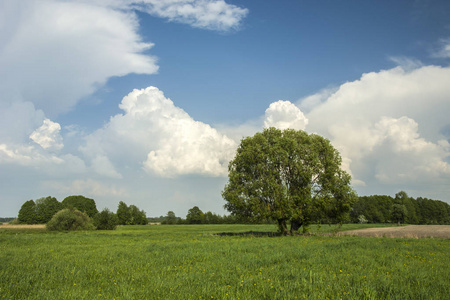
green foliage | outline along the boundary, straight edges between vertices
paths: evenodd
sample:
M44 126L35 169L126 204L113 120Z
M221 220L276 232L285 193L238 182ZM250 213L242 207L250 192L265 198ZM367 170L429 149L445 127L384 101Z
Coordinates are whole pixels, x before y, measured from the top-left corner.
M392 220L398 223L398 225L405 222L408 212L405 205L401 204L395 204L393 205L392 214Z
M87 214L72 208L65 208L56 213L46 225L47 229L51 231L64 231L87 230L94 230L95 228L91 219Z
M314 236L306 236L299 238L288 238L250 235L243 232L276 232L276 225L188 225L182 226L121 226L115 231L69 232L61 235L45 232L8 233L0 232L0 298L37 300L46 299L304 299L448 299L450 276L448 265L450 258L450 239L414 239ZM341 227L362 228L370 225L350 224ZM237 234L219 236L223 232ZM325 225L323 231L331 226Z
M143 210L139 210L135 205L130 205L129 209L130 213L131 219L129 223L131 225L145 225L148 223L147 219L146 214Z
M120 201L118 206L117 213L118 220L120 225L144 225L148 223L147 219L146 214L143 210L139 210L135 205L131 205L128 207L124 202Z
M36 205L34 201L33 200L29 200L24 203L19 211L18 215L18 219L20 223L25 224L34 224L38 223L37 219L36 210Z
M170 225L177 224L178 219L173 211L169 211L167 214L167 215L163 221L162 220L162 224L166 224Z
M298 230L302 226L324 219L334 222L344 222L347 218L352 204L356 198L356 194L350 186L350 176L340 168L341 158L338 152L326 138L313 134L309 135L305 132L288 129L283 131L274 128L270 128L242 140L235 157L229 164L229 181L222 194L226 201L225 208L233 214L254 220L272 219L277 221L281 232L287 234L287 221L291 224L291 233Z
M194 207L188 210L188 213L186 217L186 220L188 224L200 224L204 223L205 217L204 213L196 206L194 206Z
M16 218L11 221L7 223L11 225L16 225L21 224L18 218Z
M350 214L352 222L356 223L359 222L358 218L360 215L364 215L369 223L385 223L391 221L391 215L393 202L393 198L389 196L379 195L375 195L371 196L360 196L353 206Z
M65 198L62 202L63 207L67 208L71 207L76 209L82 212L85 212L89 217L93 218L98 212L95 201L92 199L79 195L75 196L69 196Z
M49 196L48 197L42 198L39 199L35 201L36 205L36 215L37 223L42 224L49 222L55 214L63 208L63 206L56 198Z
M120 201L118 207L116 214L120 225L129 225L129 224L131 220L131 215L128 206L122 201Z
M350 214L352 222L357 223L359 215L364 215L370 223L398 222L397 216L400 209L400 214L403 208L396 207L394 212L394 204L405 206L407 212L401 222L411 224L450 224L450 205L444 202L420 197L416 199L409 197L406 192L402 191L395 195L395 198L388 196L377 195L369 196L361 196L354 204Z
M117 217L115 213L114 213L108 210L110 209L105 208L99 213L94 217L93 222L97 230L114 230L116 229L119 222Z
M0 217L0 222L4 222L7 223L12 221L16 218L12 217L2 217L1 219Z

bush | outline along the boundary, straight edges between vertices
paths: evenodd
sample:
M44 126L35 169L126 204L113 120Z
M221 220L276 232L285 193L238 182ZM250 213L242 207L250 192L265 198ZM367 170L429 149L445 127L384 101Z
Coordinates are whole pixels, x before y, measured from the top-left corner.
M14 219L7 224L11 225L16 225L21 224L18 218L16 218Z
M106 207L104 210L97 214L94 218L94 224L97 228L99 230L114 230L116 229L119 222L119 221L115 213L111 212Z
M86 230L94 230L95 228L91 219L88 215L77 210L72 208L67 208L61 210L54 215L50 221L46 225L47 229L53 231L63 231Z

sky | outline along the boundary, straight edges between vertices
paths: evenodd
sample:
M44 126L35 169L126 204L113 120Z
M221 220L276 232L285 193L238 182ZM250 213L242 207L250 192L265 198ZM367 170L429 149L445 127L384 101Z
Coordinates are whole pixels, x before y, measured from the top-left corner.
M120 200L137 206L151 216L166 215L169 210L184 218L192 206L225 215L221 193L227 181L227 167L241 139L261 131L266 127L291 128L319 134L329 139L342 155L342 168L351 174L353 187L359 195L392 195L404 189L411 197L423 197L450 202L450 34L450 1L334 1L289 0L275 1L245 0L60 0L0 0L0 217L15 217L24 201L51 195L61 201L69 195L83 195L96 200L98 210L105 208L115 211Z

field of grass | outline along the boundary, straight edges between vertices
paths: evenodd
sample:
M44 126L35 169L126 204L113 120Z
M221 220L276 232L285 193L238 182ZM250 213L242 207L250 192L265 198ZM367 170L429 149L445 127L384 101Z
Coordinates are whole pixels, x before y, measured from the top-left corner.
M450 292L450 239L420 239L378 238L347 236L306 236L284 237L256 233L276 232L276 227L272 225L162 225L158 226L124 226L115 231L101 231L58 233L42 230L18 229L0 229L0 299L347 299L448 299ZM336 229L327 225L320 228L320 232L331 232ZM344 225L342 230L363 228L359 225Z

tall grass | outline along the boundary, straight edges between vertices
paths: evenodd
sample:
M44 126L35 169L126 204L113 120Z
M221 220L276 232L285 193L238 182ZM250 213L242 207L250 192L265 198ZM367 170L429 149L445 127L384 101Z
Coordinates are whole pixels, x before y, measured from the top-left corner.
M168 226L123 226L114 231L57 233L43 232L0 232L0 299L221 299L447 299L450 292L450 241L442 239L403 239L323 236L308 236L286 237L245 234L237 235L216 235L216 233L273 232L277 228L269 225L198 225ZM327 226L322 226L320 230L324 231Z

